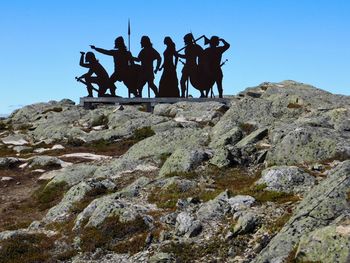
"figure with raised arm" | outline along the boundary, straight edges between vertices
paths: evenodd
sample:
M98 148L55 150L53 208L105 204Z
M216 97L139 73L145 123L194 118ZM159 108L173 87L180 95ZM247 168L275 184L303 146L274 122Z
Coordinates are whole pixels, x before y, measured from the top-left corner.
M133 61L131 53L127 49L123 37L120 36L115 39L115 49L110 50L99 48L91 44L91 48L103 54L108 55L113 57L114 63L114 72L111 76L111 80L115 83L117 81L123 81L132 93L138 97L137 88L133 87L135 86L134 79L139 77L134 75L138 73L134 69L133 65Z
M76 79L82 82L87 85L88 97L93 97L93 90L96 90L92 84L97 84L99 88L98 91L98 97L106 96L107 89L110 89L110 96L115 96L115 92L116 88L113 82L111 81L107 72L104 68L99 62L96 58L93 52L87 52L85 56L85 53L86 52L81 52L80 62L80 66L84 67L89 69L88 72ZM86 58L84 62L84 57Z
M175 44L170 37L164 37L164 43L167 47L163 54L164 56L164 60L163 64L159 70L163 70L159 85L159 97L179 97L178 78L177 79L176 67L178 62L178 58L176 56L176 51Z
M150 89L151 88L157 98L159 96L157 87L154 83L154 74L157 73L160 67L161 61L161 57L159 53L152 47L152 44L149 37L144 35L141 39L141 45L142 49L139 54L137 58L134 58L134 61L141 62L142 78L148 85ZM153 72L153 63L156 59L157 63L156 68Z
M222 98L223 94L222 82L223 78L223 73L221 69L221 66L222 54L229 49L230 45L230 44L225 41L224 39L220 39L220 38L216 36L212 36L210 40L209 39L209 44L210 46L204 50L203 55L205 62L206 60L205 72L206 70L206 75L208 75L212 81L211 84L212 82L211 88L216 83L218 89L219 97L220 98ZM219 46L220 41L223 45L224 46Z
M192 33L189 33L184 36L185 49L185 53L183 54L178 54L176 55L180 58L186 59L184 66L182 70L182 74L180 82L181 88L181 97L185 97L186 95L186 89L187 89L186 85L187 81L191 78L191 83L194 84L194 82L198 82L200 76L198 76L198 61L200 58L202 54L203 50L199 45L195 43ZM205 92L201 91L201 97L204 97L204 93Z

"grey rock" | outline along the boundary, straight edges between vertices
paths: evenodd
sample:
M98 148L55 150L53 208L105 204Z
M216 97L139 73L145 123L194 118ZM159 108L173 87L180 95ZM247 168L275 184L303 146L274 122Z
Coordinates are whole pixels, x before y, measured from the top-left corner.
M196 236L201 232L202 228L202 226L199 220L195 220L194 217L193 217L186 212L182 212L177 216L176 220L175 229L177 235L182 236L184 235L189 238Z
M253 262L263 262L281 259L281 260L285 259L288 255L299 242L302 236L307 235L316 229L328 226L334 218L336 218L349 211L350 207L347 197L348 190L350 186L350 161L346 161L329 171L329 176L313 189L300 203L295 210L293 215L278 234L271 240L267 247L263 249L259 255L255 258Z
M315 230L306 235L302 236L300 241L296 255L296 260L303 262L319 261L320 262L334 262L345 263L349 262L350 256L350 222L348 218L345 222L339 224L334 224L324 227Z
M55 174L51 175L54 178L48 183L50 184L54 184L62 182L66 182L69 186L72 186L90 178L93 177L95 170L96 172L97 166L84 164L76 164L56 171L50 172Z
M309 127L298 127L286 133L279 142L276 142L273 148L267 155L267 161L269 165L289 165L305 163L319 162L327 159L340 158L348 158L350 155L350 140L345 139L332 129Z
M63 198L59 204L51 208L47 213L43 220L46 224L54 222L63 222L68 219L71 211L70 211L74 204L80 202L86 195L88 193L94 189L108 189L112 190L115 188L115 184L109 180L101 181L91 179L86 181L85 181L71 187L65 194Z
M17 152L17 153L26 152L32 151L33 148L28 146L16 146L12 148L14 149L13 150Z
M13 145L20 146L29 144L28 140L27 140L26 136L18 134L14 134L16 135L10 135L0 139L4 144L8 144Z
M56 157L50 156L36 156L29 159L28 162L30 168L37 168L56 167L65 167L67 163L63 161Z
M229 144L234 145L241 140L243 135L241 129L237 127L234 127L225 133L223 134L218 134L218 132L215 127L214 127L211 133L211 141L209 145L209 147L216 149L221 148L224 146Z
M112 194L95 199L77 216L75 223L74 229L78 229L82 227L86 227L92 226L97 227L103 223L107 217L118 216L122 222L126 222L134 220L139 216L143 217L143 218L147 217L146 214L150 209L150 207L135 203L126 199L121 199L117 193ZM88 222L83 226L83 222Z
M4 158L0 158L0 168L10 168L15 166L21 162L18 158L10 157L6 157Z
M229 198L227 201L231 207L231 210L233 213L238 211L246 209L252 206L256 202L255 198L252 197L248 195L236 195L236 196Z
M188 121L192 121L202 123L216 123L226 111L228 107L223 104L218 102L203 102L199 103L185 102L179 102L174 104L157 104L154 109L154 114L174 118L175 120Z
M140 177L132 183L118 192L122 197L135 197L139 195L140 190L146 186L150 181L151 180L146 177Z
M260 220L257 214L250 212L246 212L241 216L239 217L237 222L234 227L233 232L235 235L252 233L256 228L259 224L259 220Z
M159 175L161 177L171 173L184 172L188 172L194 170L198 166L204 161L208 159L208 153L204 149L182 148L177 148L165 162L160 170Z
M290 193L302 194L309 191L315 184L315 178L307 173L302 169L298 167L294 166L275 166L264 170L262 173L262 178L257 181L256 184L261 185L263 184L266 185L266 190L281 192Z
M150 257L149 262L150 263L170 263L175 262L175 259L173 255L166 253L160 252Z
M254 131L245 137L236 144L235 143L235 147L240 148L241 148L249 144L255 143L260 140L264 138L268 133L268 129L266 128L261 128Z
M230 206L227 201L228 199L228 195L226 191L225 191L218 196L214 199L202 204L199 208L196 214L197 218L201 221L219 220L223 218L230 210Z
M176 129L156 134L141 141L134 145L120 158L113 161L107 166L99 168L96 172L96 176L112 176L120 174L122 171L133 170L140 164L161 164L161 157L166 154L172 154L178 147L185 148L198 148L207 144L209 135L206 130L198 129L183 129Z

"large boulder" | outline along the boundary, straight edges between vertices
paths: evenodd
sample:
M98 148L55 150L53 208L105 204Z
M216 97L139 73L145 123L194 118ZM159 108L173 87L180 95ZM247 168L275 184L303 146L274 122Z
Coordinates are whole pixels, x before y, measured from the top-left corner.
M266 185L266 190L273 191L281 192L290 193L302 194L309 191L313 187L315 183L315 178L307 173L302 169L298 167L294 166L275 166L264 170L262 173L262 178L255 183L259 185Z
M157 104L154 109L154 114L173 118L176 120L181 122L186 121L192 121L207 124L211 123L213 124L217 123L221 116L226 112L227 108L224 104L217 102L210 101L206 102L197 103L189 102L180 102L173 104Z
M116 186L112 181L108 180L98 181L100 180L94 180L90 179L90 180L82 182L70 188L65 194L63 198L59 204L51 208L47 213L43 220L44 223L62 222L67 220L71 214L71 210L75 204L83 200L83 199L89 192L96 191L99 189L106 190L113 190Z
M164 156L171 154L178 148L193 148L195 149L208 144L209 133L204 129L178 128L176 129L159 133L145 139L132 146L122 157L113 161L107 165L99 168L96 172L96 176L115 176L127 170L134 170L139 164L155 164L160 165Z
M203 149L183 148L177 148L165 162L159 172L159 176L163 176L171 173L175 173L188 172L193 170L204 161L208 159L208 152Z
M301 262L334 262L345 263L349 262L350 256L350 222L349 218L341 220L341 222L317 229L308 234L305 235L301 238L296 255L296 259Z
M317 229L330 225L334 219L348 212L350 208L350 205L348 201L348 193L350 185L350 161L345 161L337 166L337 167L329 171L328 177L313 189L302 201L297 207L293 215L280 231L252 262L256 263L265 262L281 262L288 257L295 247L299 244L301 237L308 234Z
M330 159L346 159L350 157L350 140L341 136L339 133L332 129L305 126L307 127L297 127L283 135L280 140L276 139L274 146L268 153L266 159L269 165L290 165L306 163L318 162Z

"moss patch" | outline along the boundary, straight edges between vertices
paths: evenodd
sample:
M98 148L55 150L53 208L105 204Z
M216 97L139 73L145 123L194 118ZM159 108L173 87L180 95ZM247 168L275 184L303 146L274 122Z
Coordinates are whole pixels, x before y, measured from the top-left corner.
M245 134L245 135L249 135L251 133L256 129L254 125L249 123L241 123L240 122L239 127Z
M61 200L65 192L68 188L68 186L66 182L61 182L54 184L50 184L46 186L44 185L39 188L34 194L33 196L36 201L38 205L39 209L44 210L54 206L55 205Z
M147 138L152 136L156 134L155 133L151 128L152 127L146 126L148 127L143 127L135 130L132 137L135 141L140 141Z
M55 112L58 113L63 111L62 107L54 107L52 108L47 109L41 113L44 114L51 112Z
M48 251L54 247L53 241L42 234L35 234L31 235L25 235L13 237L0 242L0 263L12 263L47 262L51 257Z
M98 248L103 248L111 250L115 250L119 253L135 253L139 251L143 248L145 234L148 229L148 227L144 221L141 217L137 217L135 220L127 222L120 222L119 217L115 216L116 217L108 217L100 227L88 227L83 229L81 236L81 249L85 252L90 251L94 251Z

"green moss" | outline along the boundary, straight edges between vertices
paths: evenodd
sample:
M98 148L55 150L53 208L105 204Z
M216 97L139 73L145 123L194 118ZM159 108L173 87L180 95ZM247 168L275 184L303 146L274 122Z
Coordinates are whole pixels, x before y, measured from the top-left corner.
M66 182L59 182L61 183L50 184L46 186L44 185L34 192L33 196L36 201L38 204L40 210L44 210L49 208L53 206L59 202L62 198L65 192L68 188L68 186Z
M247 123L241 123L240 122L239 127L246 135L248 135L254 131L255 130L255 126L253 124Z
M164 166L163 165L166 161L171 155L171 153L162 153L159 157L159 159L161 163L160 162L160 167Z
M0 131L5 130L6 130L6 124L2 121L0 119Z
M133 251L138 250L137 252L141 250L142 248L135 249L135 247L127 246L122 245L118 246L118 243L125 242L133 237L143 234L148 230L148 227L144 221L141 217L137 217L135 220L126 222L120 222L119 217L115 216L116 217L108 217L103 223L100 227L87 227L83 229L81 236L81 249L85 252L90 251L94 251L98 248L103 248L111 250L117 249L119 253L127 253L132 250ZM129 244L133 244L131 239Z
M133 134L133 139L137 141L140 141L147 138L152 136L156 134L155 133L151 128L152 127L146 126L148 127L143 127L135 130Z
M178 243L173 242L164 246L162 251L166 253L173 254L176 258L176 262L181 262L185 263L190 262L194 262L195 260L199 260L205 256L209 255L214 258L219 258L223 259L228 257L228 253L230 246L230 244L223 241L217 238L215 238L210 241L203 243L199 245L195 243Z
M109 193L108 189L106 188L94 188L86 193L83 199L73 204L73 205L70 210L71 213L76 214L77 214L83 211L91 202L93 200L99 197L108 193Z
M48 262L51 257L48 251L54 247L53 241L48 238L43 234L34 234L30 235L25 235L13 237L0 242L0 263L21 263L44 262Z
M173 177L178 177L186 179L191 180L198 178L198 174L194 172L173 172L168 174L167 174L164 176L168 178Z
M41 113L44 114L51 112L57 112L55 113L62 112L63 111L62 107L55 107L47 109Z
M103 125L107 126L109 121L108 116L101 114L103 115L101 115L94 119L93 120L91 124L92 127L96 126L100 126Z
M288 221L291 218L292 214L293 213L285 213L285 214L278 218L273 222L271 222L268 226L268 230L273 234L279 232Z
M287 106L287 108L292 109L298 109L303 107L303 106L297 103L289 103Z

